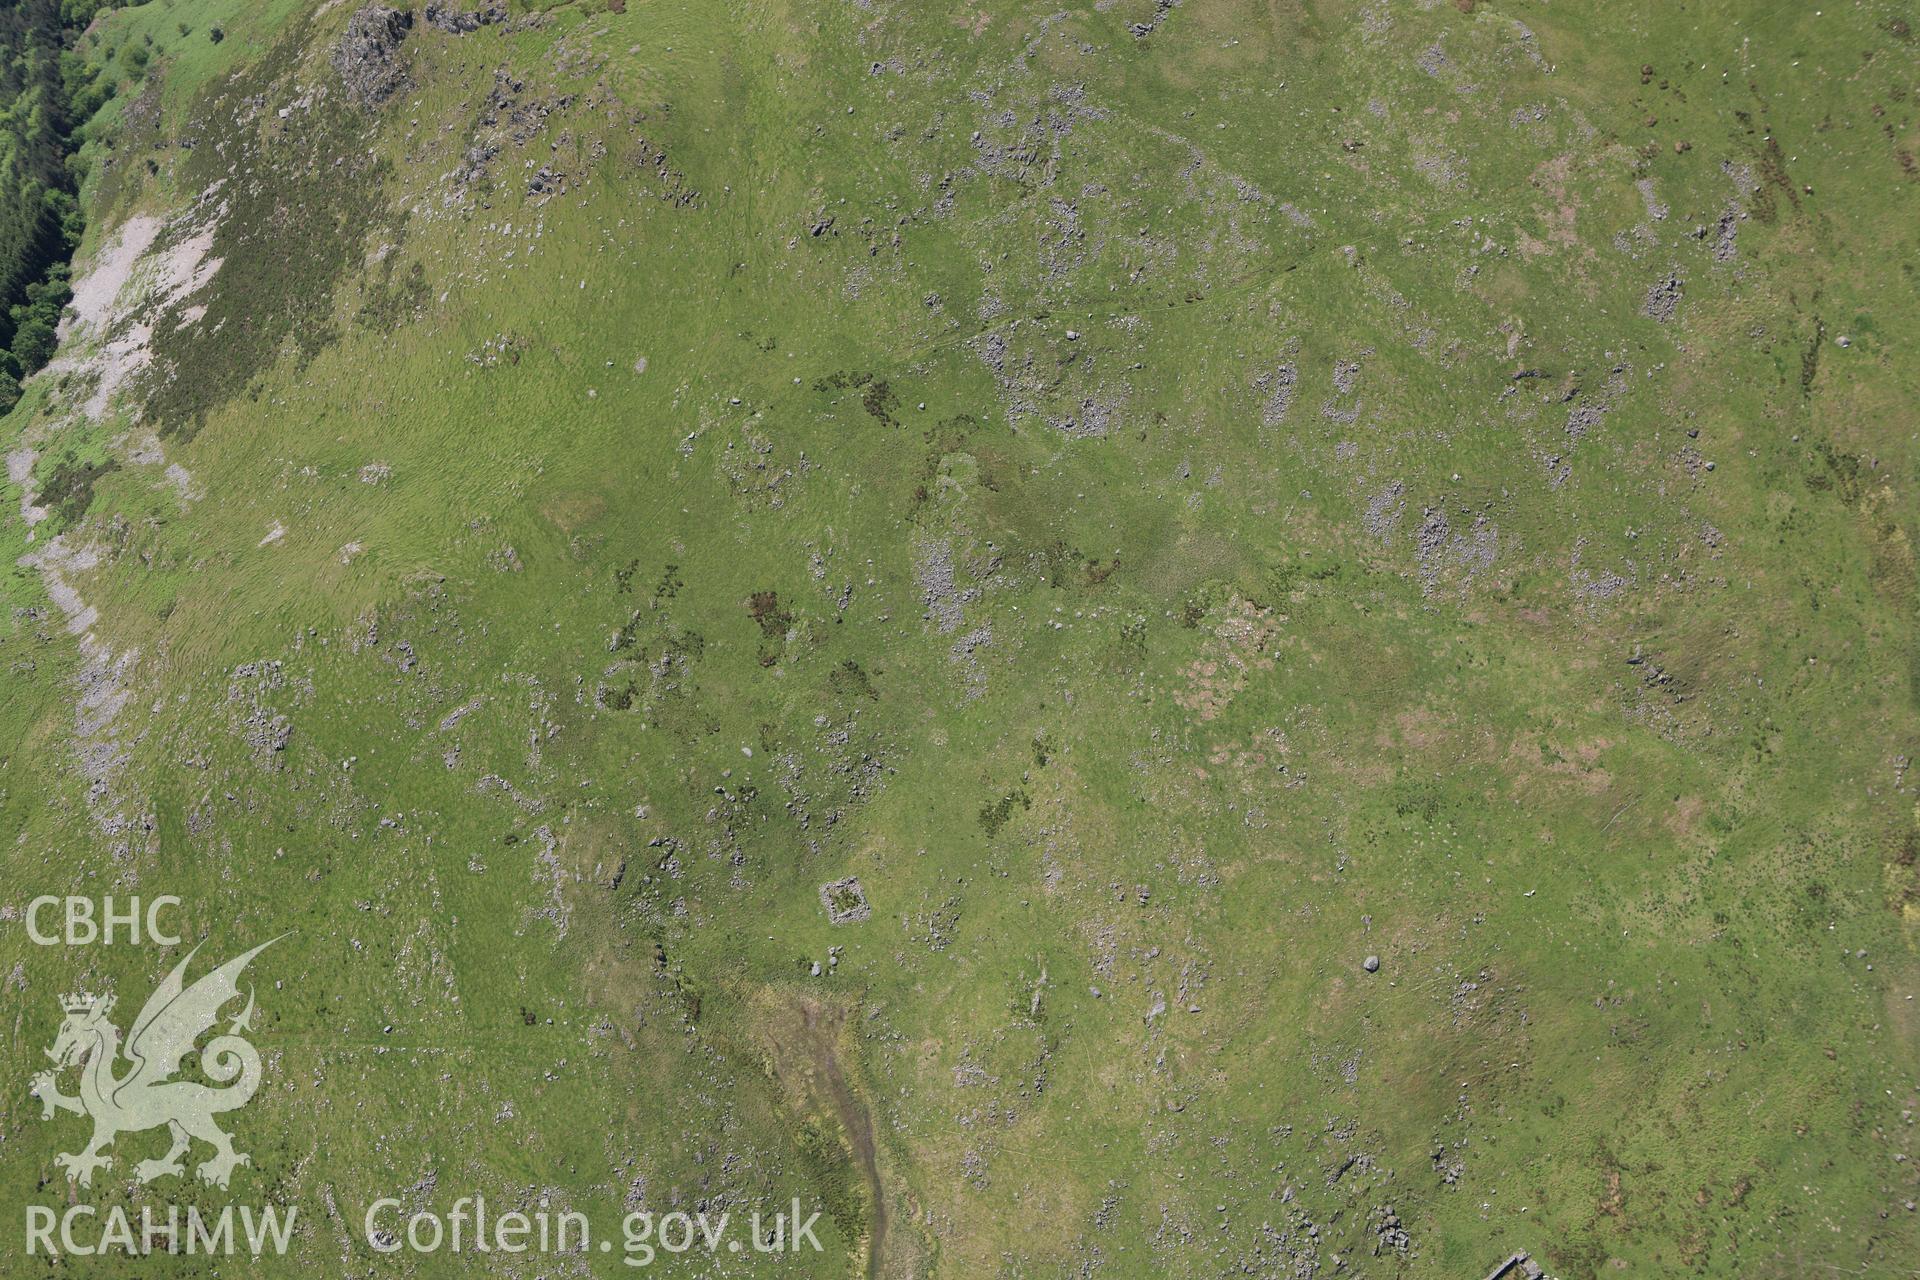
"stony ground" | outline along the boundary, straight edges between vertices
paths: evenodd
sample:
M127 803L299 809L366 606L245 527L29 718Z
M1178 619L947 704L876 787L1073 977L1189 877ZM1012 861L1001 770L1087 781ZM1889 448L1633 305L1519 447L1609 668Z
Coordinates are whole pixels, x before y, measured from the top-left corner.
M273 1201L301 1207L294 1252L247 1275L620 1275L619 1258L381 1258L358 1230L376 1197L443 1210L460 1194L592 1213L818 1202L827 1250L778 1269L828 1276L1480 1277L1520 1250L1555 1276L1910 1276L1920 1251L1920 814L1914 405L1920 56L1907 0L1570 4L1533 0L1104 0L1075 4L629 0L394 7L289 0L157 0L100 17L75 51L119 88L84 147L87 231L59 353L0 427L9 496L0 512L0 977L14 1032L0 1048L0 1222L28 1204ZM27 1097L70 990L116 991L129 1017L175 952L33 946L22 916L42 893L180 895L187 934L220 959L292 930L255 964L266 1085L232 1127L253 1160L228 1190L134 1187L145 1134L85 1193L53 1164L85 1131ZM661 1273L746 1277L772 1264L694 1252ZM59 1275L124 1276L125 1260L67 1258ZM202 1262L157 1257L144 1275L199 1276Z

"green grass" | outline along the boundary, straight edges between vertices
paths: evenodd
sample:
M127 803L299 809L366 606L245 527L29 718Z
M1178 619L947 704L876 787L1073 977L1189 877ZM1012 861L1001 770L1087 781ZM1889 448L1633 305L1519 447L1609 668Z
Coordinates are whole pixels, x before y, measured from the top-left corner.
M130 82L89 132L89 254L131 210L171 217L163 250L222 206L206 288L154 313L153 372L95 425L43 374L2 430L41 453L34 484L60 512L28 537L8 489L0 795L10 907L43 892L174 892L210 956L295 930L256 964L269 1085L233 1126L255 1161L229 1197L295 1202L308 1229L262 1276L378 1265L357 1215L433 1175L432 1203L550 1194L611 1224L627 1205L824 1203L829 1252L787 1274L850 1275L876 1217L856 1148L819 1077L830 1045L871 1122L887 1212L883 1275L1246 1274L1476 1275L1523 1247L1559 1276L1901 1274L1913 1250L1916 931L1912 498L1912 44L1896 5L1808 12L1729 3L1618 6L1601 15L1534 3L1374 7L1186 0L1137 41L1145 0L1099 9L565 4L542 25L406 37L408 87L372 117L346 106L328 60L350 9L178 2L112 13L85 51L104 61L154 37L144 87ZM23 1090L76 986L144 996L166 955L36 948L0 923L0 978L22 965L0 1148L5 1203L55 1203L80 1120L42 1124ZM96 800L76 754L79 647L22 554L55 532L103 560L77 579L107 650L139 655L110 737L126 756ZM818 886L857 874L872 918L831 926ZM203 496L183 498L136 446L150 430ZM1686 281L1673 321L1640 314L1669 270ZM499 147L482 182L454 184L480 134ZM843 1031L801 1034L808 1001L846 1012ZM1263 418L1281 364L1297 378L1284 419ZM1731 261L1713 252L1730 201L1743 208ZM1389 1205L1413 1242L1404 1256L1379 1229ZM566 175L564 195L528 191L542 165ZM395 1274L472 1274L446 1257Z

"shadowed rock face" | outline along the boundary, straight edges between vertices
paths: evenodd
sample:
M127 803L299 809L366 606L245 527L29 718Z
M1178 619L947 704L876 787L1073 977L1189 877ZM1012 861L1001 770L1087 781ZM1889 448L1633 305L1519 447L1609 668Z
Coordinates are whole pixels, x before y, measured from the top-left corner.
M413 25L413 13L371 4L353 14L333 57L333 64L350 98L363 107L376 107L388 99L408 82L397 58L397 51Z

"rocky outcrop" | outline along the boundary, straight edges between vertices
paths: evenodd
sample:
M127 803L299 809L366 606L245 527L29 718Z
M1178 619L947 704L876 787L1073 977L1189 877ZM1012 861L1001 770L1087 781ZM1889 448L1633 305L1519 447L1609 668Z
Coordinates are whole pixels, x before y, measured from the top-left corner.
M370 4L352 15L331 61L350 98L360 106L372 108L384 102L409 82L398 60L398 50L413 25L413 13Z
M474 11L462 12L441 4L429 3L425 9L425 22L433 28L456 35L474 32L487 25L505 22L509 15L504 3L492 3Z

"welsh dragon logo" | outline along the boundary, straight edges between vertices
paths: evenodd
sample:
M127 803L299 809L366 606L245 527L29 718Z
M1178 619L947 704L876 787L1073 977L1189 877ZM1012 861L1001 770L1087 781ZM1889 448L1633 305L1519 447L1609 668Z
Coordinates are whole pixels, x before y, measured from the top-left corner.
M220 1011L239 997L239 975L271 941L241 955L187 985L183 977L199 947L195 947L156 988L130 1027L123 1050L120 1032L109 1018L115 998L78 994L61 997L66 1017L47 1056L57 1065L34 1076L31 1093L41 1100L44 1120L63 1110L93 1118L93 1140L81 1152L56 1155L56 1160L81 1187L90 1186L95 1170L113 1165L107 1149L119 1134L167 1126L173 1144L163 1157L139 1161L133 1172L138 1183L184 1173L183 1158L196 1138L215 1150L195 1171L201 1181L225 1189L236 1166L251 1164L249 1155L237 1152L214 1118L244 1106L258 1090L262 1073L260 1054L241 1033L250 1030L256 1004L250 987L245 1008L200 1051L201 1072L223 1088L175 1078L203 1035L220 1021ZM77 1097L60 1092L57 1073L75 1065L80 1069ZM124 1053L127 1070L115 1074Z

